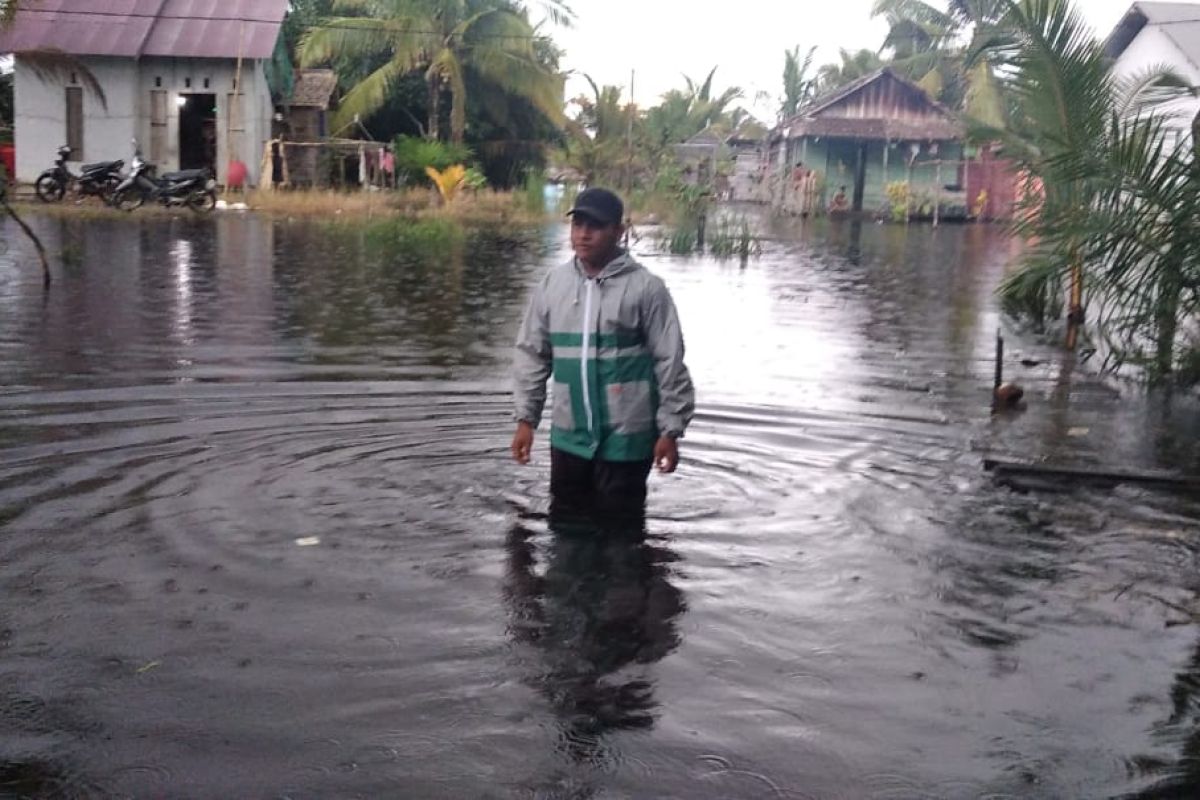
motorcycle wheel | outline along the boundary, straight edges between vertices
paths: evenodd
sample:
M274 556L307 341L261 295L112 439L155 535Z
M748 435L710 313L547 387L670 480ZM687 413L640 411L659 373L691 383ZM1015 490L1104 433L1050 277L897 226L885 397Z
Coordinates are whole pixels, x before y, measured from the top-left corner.
M35 191L40 201L47 203L54 203L59 202L64 198L66 187L53 173L43 173L37 180L35 184Z
M104 182L101 186L98 193L102 202L107 205L116 206L115 200L117 188L121 182L119 178L114 177Z
M134 189L127 189L114 194L112 200L112 205L117 208L124 211L131 212L143 205L145 198L141 192Z
M210 212L215 208L217 200L216 193L211 191L198 191L189 196L187 203L188 207L194 212L201 214Z

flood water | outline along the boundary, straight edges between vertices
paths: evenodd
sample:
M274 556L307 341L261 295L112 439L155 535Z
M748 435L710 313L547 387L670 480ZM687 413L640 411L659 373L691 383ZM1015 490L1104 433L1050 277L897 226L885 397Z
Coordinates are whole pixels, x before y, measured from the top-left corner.
M529 468L509 461L508 353L526 294L543 269L567 255L565 227L506 237L479 235L433 250L339 226L228 216L212 219L34 220L54 257L56 283L44 294L36 262L8 227L0 277L0 798L972 798L1197 797L1200 787L1200 572L1200 498L1128 486L1019 492L996 484L980 465L986 453L1032 461L1194 471L1200 466L1200 415L1191 403L1108 389L1063 357L1011 335L1009 372L1028 390L1027 411L992 421L988 412L997 311L992 292L1017 250L989 227L782 226L752 263L658 257L648 236L636 248L675 293L700 407L676 476L652 476L645 539L552 528L546 514L549 459L544 431Z

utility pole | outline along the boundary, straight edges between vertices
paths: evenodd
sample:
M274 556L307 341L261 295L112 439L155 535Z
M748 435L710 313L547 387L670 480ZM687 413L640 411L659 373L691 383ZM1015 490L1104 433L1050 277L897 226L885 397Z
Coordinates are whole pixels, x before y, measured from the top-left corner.
M633 135L635 111L634 97L636 70L631 70L629 105L629 114L627 132L627 156L625 190L627 202L632 188L632 178L634 153L633 146Z

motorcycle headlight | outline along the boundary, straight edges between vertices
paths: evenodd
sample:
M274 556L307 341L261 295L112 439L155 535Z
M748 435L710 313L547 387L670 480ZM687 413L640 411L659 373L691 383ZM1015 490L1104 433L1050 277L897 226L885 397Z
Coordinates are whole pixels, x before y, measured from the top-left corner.
M216 181L213 179L208 179L205 185L206 190L212 191L216 189L217 185Z

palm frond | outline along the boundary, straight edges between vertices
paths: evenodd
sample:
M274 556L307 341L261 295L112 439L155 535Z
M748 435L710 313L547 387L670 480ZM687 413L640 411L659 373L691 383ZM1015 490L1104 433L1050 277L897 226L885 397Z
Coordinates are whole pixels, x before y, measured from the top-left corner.
M68 81L72 76L89 92L94 95L103 108L107 110L106 96L98 80L88 67L79 58L57 49L48 48L23 51L17 54L22 67L28 70L42 82L62 83Z
M332 115L331 128L335 131L340 131L351 125L356 118L364 120L385 105L396 82L411 70L409 64L399 60L390 60L358 83L341 99L336 112Z
M1174 101L1190 97L1194 94L1191 82L1179 72L1166 63L1147 67L1135 73L1114 81L1117 114L1123 117L1136 117Z
M942 30L952 29L957 27L956 21L948 14L939 10L929 3L918 0L876 0L871 12L873 17L883 16L894 19L907 19L919 24Z
M395 52L402 52L410 63L419 57L419 53L431 46L431 37L428 31L433 27L430 20L419 17L412 16L392 19L382 19L351 17L329 18L312 28L302 37L299 52L300 66L309 67L328 63L335 58L343 57L351 59L387 54L395 58Z

